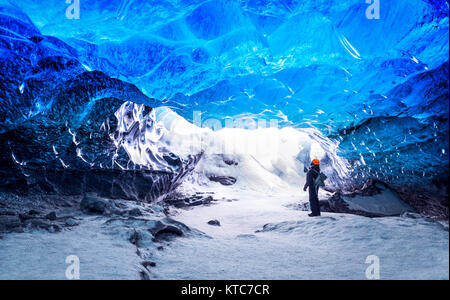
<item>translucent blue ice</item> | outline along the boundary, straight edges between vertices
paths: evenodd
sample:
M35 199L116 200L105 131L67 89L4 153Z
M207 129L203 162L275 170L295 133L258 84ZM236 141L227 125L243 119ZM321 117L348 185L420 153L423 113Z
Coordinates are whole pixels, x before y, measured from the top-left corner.
M418 0L395 0L373 1L380 4L380 19L371 19L366 15L370 5L363 0L215 0L207 1L185 0L114 0L80 1L80 19L68 19L66 13L68 4L61 0L26 0L15 4L10 1L0 0L0 50L2 60L30 57L36 61L17 63L15 78L18 92L27 94L27 86L22 83L33 76L48 78L59 77L61 81L85 71L96 70L136 85L145 95L161 100L161 105L169 105L187 120L193 120L193 111L201 111L204 118L226 119L248 117L279 120L279 125L303 128L314 127L340 145L341 154L354 163L355 168L365 168L366 173L359 172L357 176L374 176L396 180L404 174L432 179L448 173L448 86L449 10L448 1ZM20 106L27 107L30 103L11 103L18 115L39 113L49 103L33 97L33 109L21 111ZM39 68L39 64L66 67L40 68L36 74L28 68ZM1 117L1 123L12 122L8 117ZM44 44L38 43L45 35ZM2 95L2 101L11 101Z

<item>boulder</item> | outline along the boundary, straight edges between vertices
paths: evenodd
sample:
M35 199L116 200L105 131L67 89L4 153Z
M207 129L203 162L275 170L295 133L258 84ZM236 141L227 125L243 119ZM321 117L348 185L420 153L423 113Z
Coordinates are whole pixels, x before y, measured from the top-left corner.
M56 212L53 211L49 213L44 217L47 219L53 221L55 221L57 217Z
M350 193L345 193L337 192L328 199L328 205L323 205L332 212L339 213L345 213L354 214L371 217L399 216L406 212L415 212L413 208L402 200L399 196L396 191L392 189L389 185L381 181L373 179L369 179L362 188Z
M224 176L208 175L208 179L211 181L220 183L221 184L226 186L233 185L236 183L237 179L231 176Z
M108 200L101 198L95 195L89 194L85 194L80 204L80 208L82 212L86 213L97 214L105 214L110 206L108 202L110 202Z
M156 241L166 240L169 239L174 236L182 236L184 235L184 231L187 231L191 229L182 223L176 221L169 218L166 218L162 221L156 221L152 227L148 229L153 235Z
M42 213L36 210L32 209L30 210L29 210L28 214L32 216L40 215Z
M186 197L176 193L171 195L164 199L164 202L168 204L177 208L183 208L202 205L206 205L209 204L214 201L214 199L211 195L206 196L202 194L198 194Z
M211 220L206 223L212 226L221 226L220 222L217 220Z
M163 238L168 235L171 236L169 235L183 236L183 231L179 228L173 225L164 225L163 227L156 231L154 231L154 235L157 240Z
M76 220L72 218L67 218L65 222L65 225L71 227L75 226L79 224L80 223L76 222Z
M0 215L0 232L4 232L21 231L22 227L22 224L20 220L17 216L4 215Z

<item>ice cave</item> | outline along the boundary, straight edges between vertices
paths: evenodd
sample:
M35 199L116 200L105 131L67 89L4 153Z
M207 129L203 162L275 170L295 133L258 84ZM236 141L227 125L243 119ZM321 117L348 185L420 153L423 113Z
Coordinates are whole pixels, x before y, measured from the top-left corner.
M0 0L0 279L373 279L367 271L369 257L378 257L381 268L375 279L449 279L448 192L449 160L449 0L21 0ZM311 219L308 193L303 189L312 160L316 158L326 179L318 194L321 216ZM68 257L77 257L79 272L67 273Z

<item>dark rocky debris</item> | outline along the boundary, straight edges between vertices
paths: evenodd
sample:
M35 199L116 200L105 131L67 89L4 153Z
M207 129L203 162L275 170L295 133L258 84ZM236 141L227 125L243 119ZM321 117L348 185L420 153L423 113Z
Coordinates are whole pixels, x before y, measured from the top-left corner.
M164 201L167 205L176 207L177 208L185 208L202 205L208 205L216 201L211 195L206 195L202 193L200 193L190 196L185 196L178 193L172 193L165 198Z
M345 193L341 192L337 192L327 199L319 201L320 205L321 211L325 212L344 213L353 214L370 217L398 216L405 212L414 212L413 208L404 203L396 191L386 183L376 179L369 179L360 190L359 188L353 192L349 192ZM404 205L389 207L383 207L383 203L378 203L380 200L375 197L380 195L385 191L390 193L389 195L391 202L397 202ZM355 206L352 207L349 203L354 197L357 197L370 205L362 205L360 210Z
M207 177L210 181L217 182L221 184L226 186L233 185L236 183L237 179L233 177L229 176L219 176L211 175Z
M221 226L220 222L217 220L211 220L206 223L213 226Z

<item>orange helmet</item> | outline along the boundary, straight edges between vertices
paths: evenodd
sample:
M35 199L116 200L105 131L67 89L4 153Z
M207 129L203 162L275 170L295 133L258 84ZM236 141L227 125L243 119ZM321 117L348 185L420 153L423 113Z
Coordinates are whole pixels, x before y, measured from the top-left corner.
M312 162L312 164L316 165L320 165L318 164L320 163L318 159L313 159Z

